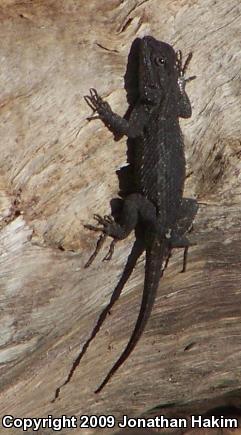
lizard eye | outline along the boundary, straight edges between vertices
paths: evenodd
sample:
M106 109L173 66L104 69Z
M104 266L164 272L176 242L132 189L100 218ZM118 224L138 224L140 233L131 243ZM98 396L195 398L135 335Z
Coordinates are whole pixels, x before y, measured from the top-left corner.
M155 60L155 62L157 66L161 66L166 64L166 60L162 57L156 57Z

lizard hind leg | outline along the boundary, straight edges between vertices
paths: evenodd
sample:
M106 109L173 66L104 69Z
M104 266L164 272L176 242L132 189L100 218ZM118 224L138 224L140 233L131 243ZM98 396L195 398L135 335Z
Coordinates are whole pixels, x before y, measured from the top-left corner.
M118 240L117 239L113 239L110 244L108 253L106 255L103 259L102 261L110 261L112 257L114 252L115 244L116 244Z
M174 248L184 248L183 263L183 268L181 272L185 272L186 270L188 252L189 246L195 245L189 241L185 236L186 233L189 232L192 227L194 218L195 218L198 208L198 204L196 200L189 198L183 198L182 201L179 212L179 216L176 223L175 227L173 229L172 235L170 241L170 249L169 254L166 261L165 268L166 268L169 260L171 256L171 250Z
M187 259L189 246L191 246L192 245L188 239L184 236L180 237L176 237L174 236L170 241L170 243L171 249L176 248L184 248L183 259L183 267L181 271L181 273L184 273L186 271ZM168 260L169 260L171 256L171 253L169 253L167 261ZM168 261L167 262L168 264ZM165 266L166 268L166 265Z
M96 247L93 253L87 262L84 267L87 268L91 265L96 257L100 251L108 235L108 234L107 230L105 233L105 227L106 229L108 225L112 225L114 222L113 217L110 215L106 215L103 217L95 213L94 218L102 227L99 227L86 224L85 227L93 231L101 231L102 233L98 239L97 242ZM109 250L105 257L104 257L103 261L109 261L112 257L114 251L114 247L117 241L117 240L113 239L110 245Z
M153 204L140 194L131 194L124 199L121 215L118 224L111 215L106 215L103 217L98 214L94 214L94 218L97 222L98 226L89 225L85 225L86 228L96 232L101 231L101 234L97 242L96 249L84 267L89 267L97 256L105 241L108 235L113 238L113 239L110 245L109 250L103 260L104 261L109 261L112 257L116 243L120 240L125 239L136 227L139 221L152 223L155 226L156 214L156 210Z
M95 250L87 262L84 267L87 268L91 265L101 249L107 237L107 234L102 233L97 241L97 242Z
M113 255L115 246L118 241L126 238L129 234L135 227L137 223L138 219L138 207L131 197L124 201L122 213L121 223L116 223L114 219L111 215L100 216L99 214L95 214L94 218L97 222L98 225L96 226L88 224L84 227L92 231L100 232L102 233L97 241L95 250L85 265L85 268L89 267L92 263L100 251L108 235L113 238L110 244L109 249L102 261L110 261Z

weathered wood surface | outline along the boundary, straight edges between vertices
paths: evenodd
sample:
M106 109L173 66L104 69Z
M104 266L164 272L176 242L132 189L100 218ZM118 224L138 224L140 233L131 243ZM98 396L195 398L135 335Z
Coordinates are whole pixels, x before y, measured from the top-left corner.
M174 416L206 411L215 406L241 404L241 165L241 106L240 102L241 8L239 0L160 1L156 0L62 1L2 1L0 7L1 64L0 129L0 214L1 220L0 245L1 331L0 335L1 389L0 415L9 414L20 417L92 414L112 414L119 419L124 413L133 416L162 414ZM181 275L182 252L175 253L161 282L157 301L144 335L132 355L99 396L92 394L126 344L137 316L142 291L144 258L139 262L121 297L76 371L71 381L62 391L58 401L51 403L56 388L65 380L74 359L90 334L100 312L107 303L124 266L132 241L131 237L117 246L111 264L101 262L101 255L89 270L82 268L95 244L95 235L85 230L82 225L91 220L94 212L107 213L109 200L118 193L118 182L115 171L125 160L126 143L124 138L117 143L99 121L86 121L90 111L83 98L90 87L96 87L118 113L123 114L127 107L123 83L128 53L133 39L150 34L188 52L195 52L189 72L198 78L187 86L193 106L193 118L182 122L188 163L187 195L196 195L201 204L191 238L198 244L190 249L188 271ZM90 434L98 431L82 429L81 433ZM8 428L8 434L17 432Z

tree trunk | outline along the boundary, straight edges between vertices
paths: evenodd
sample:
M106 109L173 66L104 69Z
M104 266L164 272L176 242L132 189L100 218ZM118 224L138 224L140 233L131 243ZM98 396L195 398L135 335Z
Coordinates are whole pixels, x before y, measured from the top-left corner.
M1 415L25 417L113 415L117 423L108 433L118 432L117 422L125 413L129 417L165 415L172 418L204 413L218 407L232 407L232 411L240 406L241 376L241 230L240 215L241 193L241 116L240 93L241 9L239 0L161 1L157 0L59 1L36 0L32 2L2 0L0 8L1 24L1 162L0 166L1 326L0 342L1 380ZM111 263L100 261L108 248L108 243L88 270L83 267L96 244L96 234L85 229L83 224L92 222L93 213L106 214L110 212L109 201L118 194L119 186L115 171L126 161L126 140L113 141L113 136L99 120L87 120L92 114L83 97L92 86L110 103L114 111L123 115L128 107L123 80L130 48L134 39L148 34L170 43L185 54L194 51L189 73L198 77L186 86L194 109L192 119L181 121L185 142L187 162L186 196L197 197L200 206L190 238L197 244L190 248L187 271L181 275L182 252L174 252L160 285L154 310L142 337L132 354L100 394L94 392L124 348L133 329L139 311L144 275L144 256L138 263L121 296L75 371L69 383L61 389L58 399L53 401L56 389L65 382L76 358L89 337L101 312L107 304L120 277L133 242L133 236L117 244ZM98 428L82 428L81 434L99 434ZM52 433L49 425L39 433ZM16 429L8 428L8 434L16 433ZM73 429L71 433L80 433L78 429Z

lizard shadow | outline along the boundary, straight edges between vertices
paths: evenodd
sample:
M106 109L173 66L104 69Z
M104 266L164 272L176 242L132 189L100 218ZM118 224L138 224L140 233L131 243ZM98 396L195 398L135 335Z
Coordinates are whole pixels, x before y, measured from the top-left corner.
M135 230L135 236L136 238L121 276L114 290L107 306L102 310L92 331L91 334L84 344L81 350L73 362L66 379L63 384L56 389L53 402L59 397L61 389L70 382L82 358L85 354L90 344L97 334L114 304L118 299L135 266L138 259L145 249L142 224L139 222ZM116 222L119 221L125 197L132 193L136 193L132 162L132 155L131 150L133 143L131 139L127 139L127 165L117 170L116 172L119 184L119 197L110 200L111 214ZM124 85L126 92L129 106L124 116L128 121L132 110L138 98L138 76L139 60L140 38L136 38L133 42L129 53L126 71L124 78ZM108 124L106 125L113 134L115 141L119 141L122 136L115 134Z
M111 214L116 222L119 224L124 201L127 196L134 193L138 193L138 189L135 182L133 161L135 141L134 139L127 138L126 143L127 147L126 156L126 164L115 171L118 178L119 188L118 193L119 197L112 198L110 201ZM124 77L124 87L128 104L129 105L123 117L124 119L129 120L132 111L139 97L139 84L138 80L139 72L139 66L140 48L141 38L136 38L132 43L128 57L126 71ZM142 244L143 230L141 223L140 222L135 230L135 236ZM107 125L108 129L112 132L115 142L119 141L123 136L115 133L109 125Z
M132 111L139 97L139 83L138 79L139 73L139 67L140 47L141 39L137 37L132 43L128 57L126 71L124 77L124 87L128 104L129 105L123 117L124 119L129 120ZM119 196L123 198L132 193L137 193L137 189L133 173L133 157L134 139L127 138L126 164L116 171L119 184ZM120 202L116 198L110 202L111 208L113 214L119 214L120 208ZM124 135L116 133L112 127L106 122L102 120L105 125L113 135L114 141L119 141ZM91 117L90 119L96 119Z
M139 63L140 45L141 39L137 37L133 42L130 49L126 70L124 77L124 89L125 87L127 101L129 105L123 117L124 119L129 120L132 111L139 97L139 83L138 79L139 75ZM132 193L137 193L137 189L134 177L133 164L133 151L135 140L128 138L126 142L127 146L126 158L127 164L121 168L116 171L119 183L119 193L120 197L125 197ZM114 140L117 141L123 136L114 133Z

